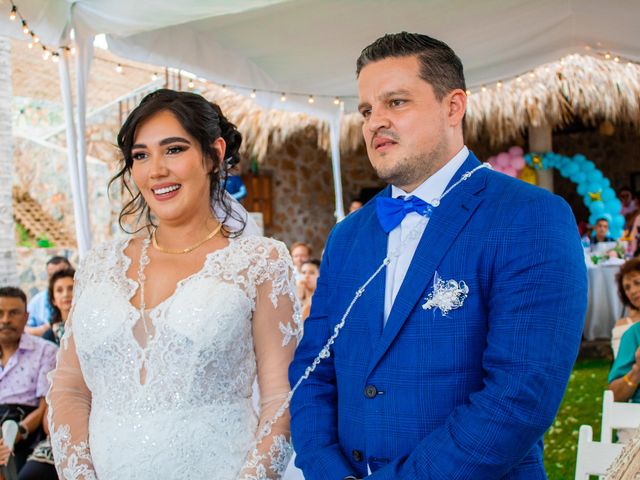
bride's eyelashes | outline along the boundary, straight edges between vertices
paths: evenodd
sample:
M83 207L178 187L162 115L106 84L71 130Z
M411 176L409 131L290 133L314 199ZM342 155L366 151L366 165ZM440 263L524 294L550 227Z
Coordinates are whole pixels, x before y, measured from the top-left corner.
M185 152L190 148L186 145L173 145L166 148L165 154L170 155L176 155ZM147 159L149 155L148 152L142 151L132 152L132 158L134 161Z

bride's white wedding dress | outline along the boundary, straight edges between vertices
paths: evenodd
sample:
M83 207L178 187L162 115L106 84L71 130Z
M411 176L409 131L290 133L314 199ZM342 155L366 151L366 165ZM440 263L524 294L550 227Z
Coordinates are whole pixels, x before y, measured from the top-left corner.
M288 394L287 367L293 355L300 324L293 280L293 267L284 244L260 236L233 238L227 247L209 254L201 270L180 282L171 296L143 315L129 303L139 285L125 275L131 262L124 252L129 240L112 241L90 252L76 276L73 308L48 397L51 439L59 475L65 479L121 480L279 478L286 468L290 454L288 410L265 430ZM251 399L253 382L257 373L261 399L260 419L256 416Z

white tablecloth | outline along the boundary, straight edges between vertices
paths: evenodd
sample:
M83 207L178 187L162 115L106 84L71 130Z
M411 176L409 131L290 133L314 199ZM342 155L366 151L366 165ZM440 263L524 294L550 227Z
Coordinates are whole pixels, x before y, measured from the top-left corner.
M623 306L618 296L617 286L615 276L620 268L620 264L600 264L593 266L588 266L588 303L584 329L584 337L588 340L593 340L597 338L610 338L612 329L617 319L621 318L623 311Z

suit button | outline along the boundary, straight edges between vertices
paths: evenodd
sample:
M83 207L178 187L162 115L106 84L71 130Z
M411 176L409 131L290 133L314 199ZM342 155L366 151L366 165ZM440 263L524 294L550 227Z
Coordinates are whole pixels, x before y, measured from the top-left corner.
M358 462L362 461L363 457L363 455L361 451L357 450L354 449L352 452L352 457L354 460L354 461Z
M365 388L364 392L365 396L366 397L370 399L375 397L376 396L378 392L375 386L373 385L367 385Z

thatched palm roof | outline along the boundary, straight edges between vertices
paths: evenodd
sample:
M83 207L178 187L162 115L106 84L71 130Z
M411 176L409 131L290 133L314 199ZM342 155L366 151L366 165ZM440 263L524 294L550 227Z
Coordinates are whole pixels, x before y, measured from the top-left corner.
M575 120L592 125L607 119L613 123L627 123L640 128L640 68L638 64L592 56L576 54L537 68L519 77L470 92L465 127L467 140L476 142L485 138L494 144L503 144L513 140L529 127L545 123L554 128L563 126ZM238 126L244 137L243 153L263 159L266 154L268 145L279 146L298 131L310 128L317 130L318 147L328 151L330 144L328 123L305 114L277 110L267 111L257 105L249 98L208 82L196 81L195 89L220 105L227 116ZM163 68L122 60L106 51L96 49L89 87L89 112L151 82L151 73L157 72L163 77ZM60 102L60 90L56 65L42 61L38 54L27 49L25 43L13 41L14 94ZM341 136L341 147L344 152L354 152L362 143L362 119L358 113L344 115ZM124 75L116 73L114 66L120 62L126 70ZM183 80L180 87L187 88L187 80ZM175 77L169 86L176 89Z

